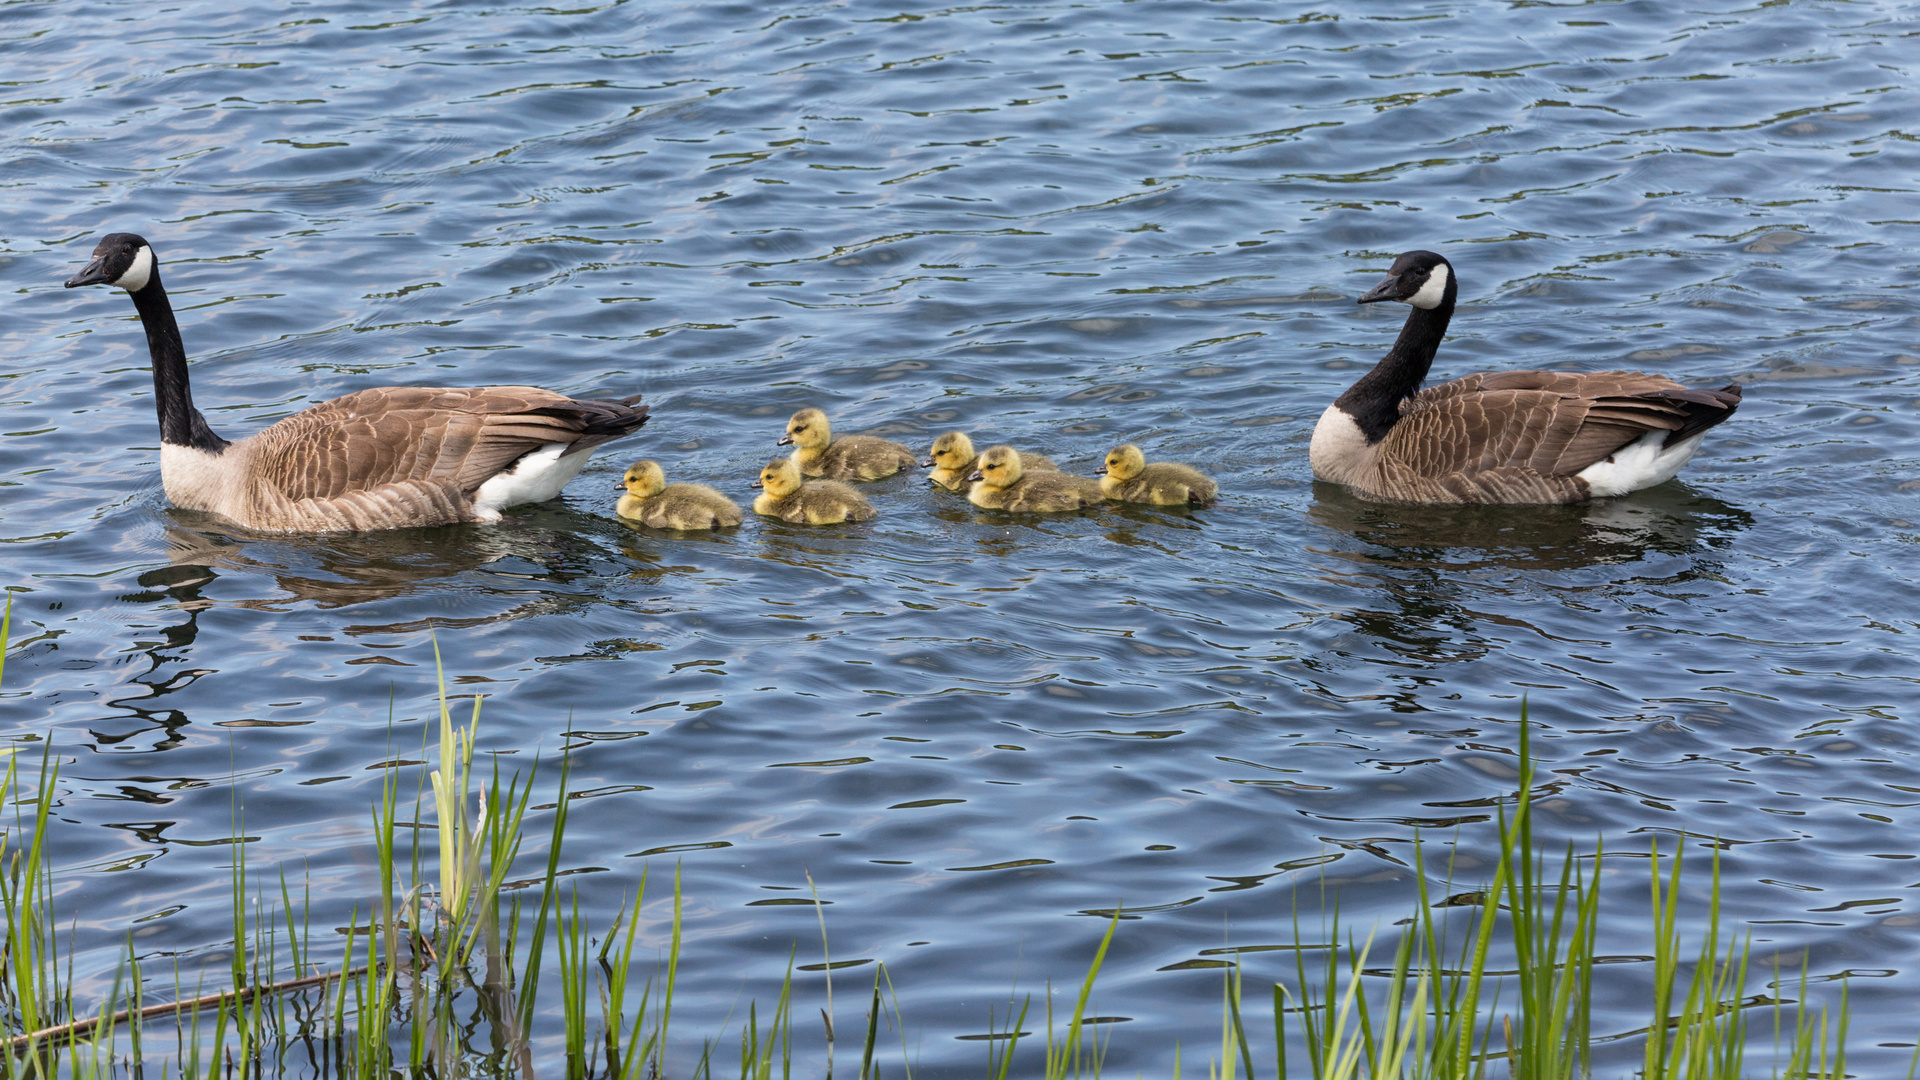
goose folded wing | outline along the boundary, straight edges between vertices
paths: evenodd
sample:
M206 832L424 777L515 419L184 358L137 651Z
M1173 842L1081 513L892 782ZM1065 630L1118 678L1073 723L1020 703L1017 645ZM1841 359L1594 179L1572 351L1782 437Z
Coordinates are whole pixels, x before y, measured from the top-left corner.
M260 433L257 472L289 499L329 499L382 485L411 481L442 485L467 495L522 456L554 442L583 450L630 431L644 422L647 410L616 401L578 401L540 388L511 386L474 388L378 388L334 399L289 417Z
M1506 372L1457 380L1410 398L1400 422L1388 432L1384 454L1418 475L1433 477L1519 467L1547 476L1572 476L1651 431L1676 431L1686 420L1686 389L1657 376L1620 372L1585 374L1549 372Z

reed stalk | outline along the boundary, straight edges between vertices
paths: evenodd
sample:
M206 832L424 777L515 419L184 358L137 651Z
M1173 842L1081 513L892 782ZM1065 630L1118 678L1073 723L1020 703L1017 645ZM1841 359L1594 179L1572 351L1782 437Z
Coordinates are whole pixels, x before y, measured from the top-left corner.
M670 1069L667 1051L684 932L681 872L675 868L669 941L657 973L641 981L633 970L647 876L604 931L595 932L577 887L563 896L559 881L569 804L569 761L561 760L543 870L525 895L506 886L521 853L535 775L474 774L481 705L456 725L440 674L435 762L414 800L414 822L431 810L431 831L400 821L402 776L390 770L370 816L379 894L352 909L338 956L323 955L308 884L295 893L285 867L270 876L249 865L242 805L233 803L230 954L223 988L189 990L176 966L169 995L149 979L130 940L101 1001L75 1002L75 927L62 940L49 849L60 764L49 741L32 775L12 753L0 778L0 799L13 806L12 827L0 831L0 905L7 919L0 947L0 1077L111 1077L123 1066L186 1078L282 1074L305 1047L303 1073L331 1077L560 1074L572 1080L711 1080L720 1036L704 1038L691 1072ZM1638 1031L1596 1036L1592 1016L1602 867L1612 855L1565 846L1553 863L1535 837L1531 803L1536 764L1523 712L1518 791L1497 817L1497 861L1470 903L1441 906L1430 897L1423 839L1414 838L1415 910L1405 924L1359 931L1342 923L1338 894L1328 897L1319 934L1306 934L1295 912L1292 978L1270 984L1274 1076L1331 1080L1477 1080L1502 1073L1523 1080L1573 1080L1594 1074L1596 1046L1638 1038L1639 1075L1649 1080L1719 1080L1754 1075L1746 1052L1757 1037L1749 1010L1772 1004L1775 1078L1846 1076L1851 997L1816 1005L1803 963L1795 1000L1777 970L1774 997L1750 993L1749 941L1723 930L1718 856L1712 861L1699 941L1684 940L1681 850L1649 852L1650 962L1636 971L1650 982L1648 1023ZM1029 1072L1054 1080L1101 1076L1107 1046L1088 1031L1088 1009L1124 909L1116 905L1060 1029L1049 989L1043 1052L1021 1055L1032 998L1008 1002L1003 1033L990 1011L987 1077L998 1080ZM738 1031L740 1080L792 1080L797 1046L792 952L768 1021L751 1001ZM1213 1080L1258 1080L1245 954L1223 973L1218 1051L1206 1070ZM911 1080L904 1019L888 968L879 964L870 987L859 1059L860 1080L895 1069ZM836 1044L825 911L816 903L825 970L822 1063L830 1078ZM902 1034L898 1063L880 1045L883 1024ZM0 619L0 673L10 626L10 605ZM153 1038L153 1025L170 1025L172 1040ZM1388 968L1368 966L1391 950Z

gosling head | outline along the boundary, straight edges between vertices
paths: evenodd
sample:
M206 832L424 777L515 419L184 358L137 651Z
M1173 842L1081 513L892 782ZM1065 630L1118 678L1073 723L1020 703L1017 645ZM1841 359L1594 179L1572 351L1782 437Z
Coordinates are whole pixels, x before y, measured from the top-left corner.
M664 472L659 464L651 460L641 460L632 465L625 473L621 481L621 485L627 493L642 499L651 497L663 491L665 486Z
M777 458L767 463L751 486L765 491L768 496L777 501L786 499L801 488L803 480L797 466L788 458Z
M921 462L923 467L936 467L949 470L958 470L973 462L976 452L968 434L958 431L942 433L934 440L929 457Z
M1010 446L1002 445L989 448L980 455L977 461L978 468L969 478L995 488L1003 488L1018 482L1024 476L1024 468L1017 451Z
M1144 470L1146 462L1143 453L1139 447L1133 444L1124 444L1113 449L1106 455L1103 473L1117 480L1126 481L1138 475Z
M1451 305L1457 293L1457 286L1452 275L1450 263L1442 256L1431 251L1415 250L1401 254L1391 266L1388 277L1357 299L1362 304L1385 300L1401 301L1417 308L1431 310L1446 302Z
M105 236L99 241L88 264L78 273L65 282L66 288L105 283L133 293L158 282L157 264L150 246L140 235L129 233L113 233Z
M818 408L806 408L795 413L788 422L785 435L779 439L777 445L795 445L803 449L823 448L831 441L831 426L826 414Z

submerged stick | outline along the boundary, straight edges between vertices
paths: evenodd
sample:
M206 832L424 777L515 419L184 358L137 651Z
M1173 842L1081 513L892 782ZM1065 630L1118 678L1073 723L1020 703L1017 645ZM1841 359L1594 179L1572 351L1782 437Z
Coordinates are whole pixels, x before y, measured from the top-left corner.
M62 1041L89 1033L104 1025L111 1029L135 1019L146 1020L169 1013L193 1012L231 1000L239 1002L324 983L337 979L355 977L368 972L369 966L364 965L344 972L319 974L261 986L257 985L205 995L187 1000L153 1005L138 1010L126 1009L109 1016L76 1020L16 1036L8 1040L9 1050L27 1049L37 1040Z

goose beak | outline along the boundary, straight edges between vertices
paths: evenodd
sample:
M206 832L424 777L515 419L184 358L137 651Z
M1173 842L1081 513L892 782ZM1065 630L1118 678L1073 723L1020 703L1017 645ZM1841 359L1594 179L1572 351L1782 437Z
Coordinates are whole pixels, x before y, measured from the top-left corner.
M1400 275L1394 275L1369 289L1357 302L1361 304L1372 304L1377 300L1402 300L1402 288L1400 288Z
M1108 470L1104 465L1094 471L1094 475L1099 476L1103 476L1108 474Z
M760 479L756 478L750 482L749 486L754 489L764 489L764 484Z
M70 278L64 283L66 288L71 288L94 284L106 283L111 280L105 268L105 256L96 256L79 273Z
M791 435L784 435L778 439L776 445L784 446L793 444L793 439Z
M927 468L935 467L935 459L930 456L920 461L920 467Z
M983 473L979 471L974 471L968 475L967 479L970 481L982 481L984 478Z
M1362 304L1386 300L1403 300L1407 294L1398 275L1391 275L1379 283L1373 288L1358 298L1357 303Z

